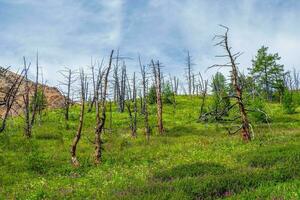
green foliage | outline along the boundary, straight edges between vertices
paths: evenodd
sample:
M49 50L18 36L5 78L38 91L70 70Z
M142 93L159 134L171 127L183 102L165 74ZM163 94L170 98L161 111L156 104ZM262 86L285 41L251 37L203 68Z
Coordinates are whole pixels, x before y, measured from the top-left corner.
M30 103L30 110L32 111L35 104L37 104L37 110L40 111L46 108L47 104L47 100L44 94L43 93L42 89L39 88L37 92L37 96L32 98L31 102Z
M212 90L214 93L218 93L222 91L228 91L228 87L227 85L225 76L222 73L218 72L212 77L212 84L211 82Z
M29 170L37 173L44 174L46 171L47 173L47 162L45 157L37 150L31 152L26 156L28 167Z
M266 51L268 51L268 47L262 46L258 51L256 56L254 60L252 60L252 68L250 68L250 73L253 77L255 81L257 84L257 89L259 90L263 89L263 91L265 94L268 100L272 100L273 93L273 89L277 91L279 95L283 95L284 85L284 66L277 63L279 62L281 58L279 57L278 53L272 54L270 54Z
M250 114L251 121L256 122L261 122L265 123L270 121L269 117L265 108L265 100L263 98L259 97L255 97L254 99L251 99L248 107L251 108L248 110L250 110L249 114Z
M218 72L213 76L211 85L212 85L213 96L212 99L213 99L210 105L210 110L212 110L215 114L216 117L219 113L224 113L223 117L224 116L228 116L228 112L227 110L230 105L230 98L228 98L229 88L226 82L226 79L224 75L219 72ZM215 120L219 120L217 116L215 119Z
M284 112L288 114L294 114L296 112L297 104L296 99L294 97L293 92L286 90L284 93L282 104Z
M149 90L148 95L148 103L151 104L155 104L156 102L157 97L156 96L156 90L154 85L152 85Z
M103 162L98 166L94 165L92 156L94 148L92 142L94 134L95 117L93 112L86 113L82 137L78 145L77 155L81 165L76 168L70 165L70 155L69 148L77 128L80 108L75 104L70 111L74 117L69 119L70 129L65 131L63 115L58 111L47 111L43 125L33 127L34 137L27 139L23 137L23 119L17 118L13 125L8 125L6 132L0 135L0 199L140 199L216 199L220 198L237 199L300 199L299 162L300 112L293 115L284 114L281 105L277 103L266 103L272 119L271 130L264 124L254 124L255 136L254 140L246 144L241 141L239 134L230 136L226 135L226 131L221 125L217 130L214 123L197 123L195 119L199 113L199 98L193 98L182 96L176 96L176 104L178 112L174 116L173 105L165 104L164 109L164 121L166 129L166 136L151 135L149 144L146 140L143 129L144 121L142 115L138 117L138 125L137 138L132 138L128 124L128 114L117 112L117 105L113 105L113 133L106 132L103 136L104 143ZM149 105L149 117L151 128L155 129L156 119L156 105ZM207 99L208 104L214 99L209 95ZM111 115L108 108L107 116Z
M163 89L163 94L162 99L163 97L163 103L166 104L173 104L174 102L174 93L171 88L170 84L166 84Z

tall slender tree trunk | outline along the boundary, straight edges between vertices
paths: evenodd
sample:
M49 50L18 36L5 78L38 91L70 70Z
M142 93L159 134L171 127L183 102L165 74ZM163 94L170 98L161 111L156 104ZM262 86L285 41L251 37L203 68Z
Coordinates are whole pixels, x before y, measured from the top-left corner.
M244 141L249 141L251 140L250 127L249 122L245 108L243 101L242 92L242 90L239 85L238 80L238 73L234 57L231 52L230 48L228 44L228 36L227 38L228 28L227 31L225 35L225 41L224 39L225 47L225 48L230 59L232 71L231 70L232 76L232 80L233 86L236 92L237 100L237 104L238 102L241 117L242 123L242 137Z
M103 129L105 125L106 117L106 99L108 82L108 78L110 71L112 63L113 55L114 51L112 49L110 56L109 65L106 71L105 77L104 80L103 91L101 105L102 110L101 117L99 115L99 107L96 109L98 110L96 116L97 114L97 123L95 131L95 145L94 160L95 164L100 164L102 156L102 143L101 134Z
M80 114L79 123L78 127L77 132L73 140L71 147L71 163L75 166L79 166L79 162L77 158L76 153L77 145L81 137L82 130L83 126L84 119L85 105L85 99L86 95L85 90L86 85L85 81L86 81L85 75L83 70L81 70L80 73L80 82L81 92L80 90L81 96L81 109Z
M158 126L158 130L160 134L163 134L164 130L163 123L163 116L162 110L163 108L161 94L161 78L160 65L159 60L156 65L152 59L153 71L154 69L155 83L156 87L157 105L157 116Z

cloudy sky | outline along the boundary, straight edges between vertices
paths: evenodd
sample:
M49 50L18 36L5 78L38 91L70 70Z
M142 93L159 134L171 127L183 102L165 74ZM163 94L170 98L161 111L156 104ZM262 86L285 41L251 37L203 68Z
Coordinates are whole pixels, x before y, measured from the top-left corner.
M107 57L111 49L120 49L121 55L132 58L127 64L131 71L138 71L137 55L141 54L143 63L149 63L151 58L160 60L164 66L164 72L183 76L186 51L189 50L193 58L194 70L204 72L208 66L217 63L223 63L215 55L220 53L220 49L214 47L212 39L214 35L223 31L217 24L223 24L230 27L230 42L235 50L245 52L240 59L241 69L245 71L251 64L251 60L260 46L267 45L270 52L278 52L282 58L281 63L285 65L288 70L294 68L300 69L300 28L299 24L300 14L300 0L169 0L31 0L0 0L0 66L12 66L13 70L22 67L22 57L25 56L33 62L37 49L40 55L40 63L44 71L44 75L51 84L55 84L58 78L57 71L65 66L73 68L86 67L90 62L91 57L98 58ZM206 77L210 76L214 71L208 71Z

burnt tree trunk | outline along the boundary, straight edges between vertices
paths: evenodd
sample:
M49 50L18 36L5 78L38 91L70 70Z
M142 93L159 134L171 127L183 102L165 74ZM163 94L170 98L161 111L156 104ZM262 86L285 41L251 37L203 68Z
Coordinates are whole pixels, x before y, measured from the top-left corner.
M134 119L133 123L134 127L134 132L133 136L136 137L137 133L136 134L137 128L137 95L136 84L136 80L135 73L134 71L133 82L133 96L134 112Z
M82 130L83 126L84 119L85 101L85 85L86 87L84 71L82 70L81 69L80 76L80 85L81 89L80 93L81 97L81 109L80 114L79 123L78 127L77 132L73 140L71 147L71 163L75 166L79 166L79 162L77 158L76 153L77 145L81 137Z
M9 89L4 91L1 91L1 93L4 93L4 98L0 100L0 106L5 106L5 113L3 117L2 118L0 129L0 133L4 131L6 127L6 123L10 112L12 109L12 107L16 101L16 98L19 91L19 89L24 79L24 74L23 76L24 70L21 72L22 73L12 80L11 79L11 78L6 76L7 70L9 69L1 69L0 76L1 78L6 79L7 79L10 84Z
M142 66L140 61L140 65L142 77L143 95L143 108L144 119L144 123L146 139L149 143L150 137L150 131L148 115L149 115L148 113L147 96L147 83L146 72L146 68L143 64Z
M251 135L249 122L244 103L243 102L242 90L238 82L238 70L235 61L238 55L233 55L231 52L231 48L229 47L228 40L228 33L229 29L226 27L225 26L226 30L226 34L225 32L223 43L227 53L230 60L232 71L231 70L232 79L232 83L236 93L236 97L240 112L242 124L242 137L244 141L250 141L251 139Z
M36 80L34 86L33 103L32 114L30 124L30 126L33 126L35 121L35 118L38 106L38 89L39 73L39 59L38 54L37 52L36 63Z
M157 100L157 112L158 130L159 134L163 134L164 130L163 123L162 109L163 109L161 93L161 78L160 65L159 61L155 64L153 60L152 59L153 70L154 74L155 84Z
M103 90L101 105L102 111L101 116L100 118L99 110L99 106L97 109L98 111L96 115L97 115L97 123L95 131L95 145L94 160L95 164L100 164L102 156L102 143L101 134L105 124L106 118L106 98L107 92L108 78L112 63L113 55L114 51L112 50L110 55L109 64L109 65L106 71L104 79Z

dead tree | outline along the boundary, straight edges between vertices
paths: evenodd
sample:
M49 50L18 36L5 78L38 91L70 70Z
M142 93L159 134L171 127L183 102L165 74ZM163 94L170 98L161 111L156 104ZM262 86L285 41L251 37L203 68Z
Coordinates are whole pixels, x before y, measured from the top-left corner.
M34 88L33 101L32 112L31 123L30 121L31 126L33 126L35 121L35 118L38 106L38 91L39 75L39 57L37 52L36 59L36 80L34 84Z
M6 124L9 114L13 109L13 105L16 103L16 99L19 92L20 87L23 82L24 78L24 70L18 75L14 77L15 76L12 76L8 75L8 68L2 68L1 66L0 71L0 79L5 80L8 86L7 88L3 88L0 92L2 98L0 100L0 107L4 107L4 114L1 118L0 133L4 131L6 127Z
M42 109L43 111L45 104L44 106L45 98L45 91L46 83L48 82L44 81L44 77L42 67L41 69L41 96L39 100L40 102L37 108L37 110L39 117L39 126L41 125L42 119Z
M113 79L114 77L114 102L119 105L120 91L119 75L118 74L118 64L116 64L114 68ZM115 60L118 60L118 56L117 59Z
M95 103L95 93L96 87L95 72L95 68L94 70L95 66L94 67L95 63L93 63L93 59L91 57L91 66L92 78L93 94L91 101L89 105L88 111L86 112L91 112L93 107Z
M71 86L74 82L75 84L76 79L74 76L74 72L70 69L69 68L65 68L64 70L59 71L59 72L62 76L63 77L63 81L59 82L60 86L61 86L67 89L60 89L64 96L64 112L65 120L68 121L69 119L69 111L72 100L71 99Z
M137 106L136 89L136 85L135 80L136 82L135 76L135 72L134 72L133 76L133 80L132 96L133 108L133 112L132 114L131 105L131 99L129 94L130 92L130 90L128 90L126 106L129 114L130 123L131 133L132 137L136 137L137 135L136 130L137 132Z
M199 119L200 121L204 112L205 100L206 100L207 92L208 80L204 80L200 72L199 75L199 87L201 95L201 97L200 112Z
M145 133L147 141L149 141L150 137L150 131L148 115L147 95L147 84L146 71L146 67L140 63L141 73L142 77L143 95L143 108L142 106L144 117L144 121Z
M224 48L226 53L225 55L221 55L216 57L224 57L229 59L229 62L225 64L219 65L214 65L210 67L216 67L220 68L225 67L230 67L231 69L231 73L232 85L234 89L235 93L234 95L230 96L236 100L236 104L238 105L240 113L239 119L240 119L242 124L241 125L238 130L234 131L237 132L242 129L242 137L244 141L249 141L251 140L251 136L250 125L243 100L243 93L242 89L239 84L239 76L238 69L236 61L237 59L242 53L238 52L233 54L228 42L228 36L229 28L222 25L220 26L226 29L226 31L224 35L216 35L215 38L221 40L217 42L216 46L219 46Z
M94 160L95 164L99 164L101 162L102 154L102 141L101 136L103 129L105 125L106 117L106 101L108 82L108 77L111 69L113 56L114 51L112 50L110 55L109 64L106 70L103 82L103 93L101 103L102 112L101 113L101 118L100 115L99 110L99 106L96 107L96 120L97 122L95 130L95 145ZM96 100L96 105L99 105L99 103L97 99Z
M152 59L152 65L154 77L155 87L156 91L157 111L158 129L158 132L161 134L163 134L164 130L163 123L162 108L163 110L162 100L161 83L161 68L160 63L161 62L157 61L156 65Z
M171 87L173 99L172 105L173 103L173 121L175 126L176 122L176 118L175 120L176 114L176 95L175 90L176 86L173 85L176 84L176 79L173 80L175 80L174 84L171 76L171 73L169 76L170 78L169 83Z
M293 76L294 82L293 80L294 84L293 82L294 88L295 91L299 91L300 89L300 72L298 71L294 68L293 71Z
M23 58L24 62L24 69L25 83L25 87L23 97L24 108L25 124L25 131L24 135L27 137L31 137L32 133L32 128L34 124L35 120L35 117L38 105L37 93L38 93L38 80L39 72L38 74L39 68L38 55L37 53L36 62L36 80L34 84L33 98L32 100L30 96L31 92L31 88L30 85L31 83L28 77L28 72L31 64L27 65L25 57ZM30 109L30 102L32 106L32 112Z
M193 81L192 78L193 80L192 70L192 66L191 57L189 51L187 51L186 63L187 67L186 69L187 71L188 90L188 94L191 95L192 95L192 85L193 87L192 83Z
M142 65L140 56L138 57L140 69L141 70L142 80L142 92L140 93L143 93L143 97L142 94L140 95L141 105L141 113L144 114L145 112L145 104L144 100L146 91L146 77L145 66Z
M119 112L124 112L125 107L125 103L126 87L126 66L124 62L121 70L121 78L119 100Z
M85 73L83 69L81 69L80 72L80 78L79 76L80 84L80 101L81 107L80 112L79 123L78 127L77 132L73 140L71 147L71 162L73 165L74 166L79 166L79 162L76 155L76 151L78 143L81 137L83 127L84 119L85 106L86 88L86 82L85 84L86 78Z
M89 79L87 74L86 73L84 78L86 79L84 80L85 86L85 100L87 101L88 100L89 92L89 80L88 82Z
M175 95L178 95L178 91L179 81L179 77L178 79L175 75L173 78L174 82L173 86L174 86L173 92L174 90Z

